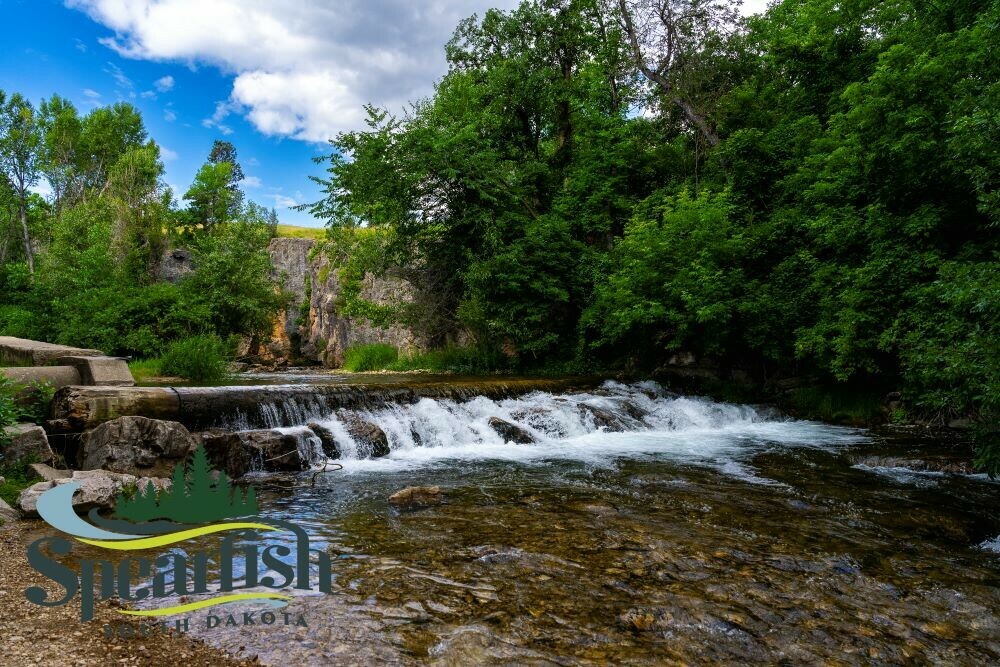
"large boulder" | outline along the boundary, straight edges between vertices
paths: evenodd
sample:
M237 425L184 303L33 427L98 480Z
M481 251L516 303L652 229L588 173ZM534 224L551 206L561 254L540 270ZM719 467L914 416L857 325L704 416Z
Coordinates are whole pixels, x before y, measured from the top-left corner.
M378 458L386 456L390 453L388 439L384 431L377 425L363 420L352 415L344 415L343 422L348 433L358 446L360 458Z
M80 483L80 487L74 494L72 501L73 510L79 513L85 513L94 508L107 509L112 508L119 493L127 486L133 486L138 489L146 489L148 483L152 482L155 489L162 490L170 487L170 480L162 478L138 477L133 475L111 472L104 470L89 470L87 471L74 471L71 477L49 481L39 482L23 490L18 498L18 506L24 514L30 517L38 517L37 500L44 492L58 485L75 482Z
M513 442L519 444L530 444L537 441L532 434L525 429L515 424L497 417L490 417L488 421L490 427L508 442Z
M140 476L170 477L177 463L182 461L196 448L197 443L188 430L178 422L164 421L135 416L128 416L106 422L83 435L80 445L79 463L82 470L103 470Z
M28 460L34 462L48 463L54 460L54 454L50 446L44 428L31 424L17 424L4 429L5 439L9 439L9 443L2 453L5 461L11 463Z
M286 434L278 431L265 429L234 432L216 431L202 432L199 436L209 460L213 466L224 471L233 479L237 479L252 471L301 471L302 465L299 453L297 437L293 434Z

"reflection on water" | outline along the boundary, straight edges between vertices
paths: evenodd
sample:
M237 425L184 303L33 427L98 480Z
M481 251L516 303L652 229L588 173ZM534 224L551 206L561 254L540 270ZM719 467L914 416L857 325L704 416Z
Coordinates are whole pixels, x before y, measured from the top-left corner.
M287 626L219 628L203 634L206 640L273 664L375 663L430 664L627 664L777 662L802 663L990 663L1000 660L1000 555L982 547L1000 536L999 484L963 475L894 475L861 463L867 454L920 451L914 444L874 441L853 430L772 419L755 410L694 401L671 408L694 415L715 414L718 419L624 433L565 433L528 446L473 440L457 431L453 442L394 447L387 460L346 460L346 470L318 475L315 487L260 493L265 515L296 521L336 556L334 594L295 598L288 611L305 615L310 628ZM389 494L409 485L438 485L447 493L444 504L408 511L389 507ZM468 407L467 422L503 406ZM426 416L426 423L443 432L447 415ZM373 416L391 435L393 412Z

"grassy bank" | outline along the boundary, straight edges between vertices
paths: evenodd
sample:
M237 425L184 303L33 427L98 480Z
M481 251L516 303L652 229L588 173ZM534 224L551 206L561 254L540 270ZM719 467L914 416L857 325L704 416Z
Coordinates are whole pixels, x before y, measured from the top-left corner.
M279 224L277 227L277 236L280 238L298 238L318 240L322 240L326 238L326 228L322 227L314 228Z

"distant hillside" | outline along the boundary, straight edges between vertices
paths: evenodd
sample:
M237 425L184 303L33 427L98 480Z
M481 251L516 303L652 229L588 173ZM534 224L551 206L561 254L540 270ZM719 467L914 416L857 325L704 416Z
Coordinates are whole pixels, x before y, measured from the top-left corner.
M277 236L281 238L303 238L321 240L326 237L326 228L316 228L286 225L277 225Z

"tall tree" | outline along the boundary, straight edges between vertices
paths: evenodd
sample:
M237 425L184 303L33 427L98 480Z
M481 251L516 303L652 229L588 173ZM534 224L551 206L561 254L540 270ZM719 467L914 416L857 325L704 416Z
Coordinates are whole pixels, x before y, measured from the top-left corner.
M28 225L27 205L30 188L38 182L40 171L42 139L37 115L31 103L16 92L5 104L0 97L0 169L6 176L17 198L18 214L26 258L30 273L34 273L34 252Z
M231 213L230 217L234 217L239 211L243 201L243 194L239 184L246 178L237 157L237 151L232 143L224 140L215 140L207 160L211 164L229 163L231 167L227 187L231 194Z
M82 127L82 122L75 107L67 100L54 94L49 100L43 100L39 108L39 120L43 143L41 169L53 192L53 203L56 210L60 210L65 204L79 197L79 182L78 155Z
M710 146L717 146L720 141L719 134L703 109L698 108L692 88L696 78L704 73L708 52L725 44L725 38L735 29L741 0L617 0L619 16L636 64L645 77L658 88L661 94L681 111L686 120L702 134Z

